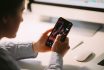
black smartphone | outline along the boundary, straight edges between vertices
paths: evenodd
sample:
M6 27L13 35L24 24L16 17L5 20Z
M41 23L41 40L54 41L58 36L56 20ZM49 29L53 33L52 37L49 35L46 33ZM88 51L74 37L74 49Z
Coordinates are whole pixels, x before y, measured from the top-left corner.
M61 17L60 17L56 23L54 27L47 40L46 43L47 46L51 47L54 42L55 39L58 34L61 34L62 36L60 40L61 40L62 43L65 39L71 28L73 24L65 19Z

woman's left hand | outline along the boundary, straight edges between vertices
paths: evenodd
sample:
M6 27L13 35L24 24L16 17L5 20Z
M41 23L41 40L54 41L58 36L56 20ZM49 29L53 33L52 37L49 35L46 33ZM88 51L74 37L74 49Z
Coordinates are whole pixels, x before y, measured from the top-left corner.
M33 42L33 50L39 52L46 52L51 50L51 47L46 46L45 43L48 37L49 32L53 31L51 30L53 29L50 29L48 30L42 34L42 35L38 41L37 42Z

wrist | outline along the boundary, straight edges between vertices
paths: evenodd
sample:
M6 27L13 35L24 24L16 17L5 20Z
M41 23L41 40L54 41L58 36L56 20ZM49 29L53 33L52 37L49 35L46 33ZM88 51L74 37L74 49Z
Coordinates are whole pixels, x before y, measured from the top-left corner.
M34 52L38 52L37 44L33 42L32 44L32 48Z

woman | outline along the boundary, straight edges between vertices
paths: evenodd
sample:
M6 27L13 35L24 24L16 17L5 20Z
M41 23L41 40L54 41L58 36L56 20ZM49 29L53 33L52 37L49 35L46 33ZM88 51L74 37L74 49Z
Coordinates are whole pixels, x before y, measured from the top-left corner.
M66 42L60 42L60 39L61 35L58 35L52 47L52 48L47 47L45 44L45 42L48 36L48 33L53 29L50 29L43 33L43 34L37 42L29 43L16 43L12 42L11 44L11 42L1 43L0 46L0 70L20 70L20 68L18 64L17 65L16 60L26 58L36 57L39 51L40 52L45 52L52 51L52 55L51 59L55 58L54 59L54 62L52 59L47 69L48 70L62 70L63 60L62 58L65 54L69 48L68 39L67 37L65 41ZM22 16L23 12L24 8L25 10L25 0L2 0L0 3L0 39L2 39L4 37L11 38L15 38L16 36L17 30L18 32L18 26L19 28L20 22L24 21L23 20Z

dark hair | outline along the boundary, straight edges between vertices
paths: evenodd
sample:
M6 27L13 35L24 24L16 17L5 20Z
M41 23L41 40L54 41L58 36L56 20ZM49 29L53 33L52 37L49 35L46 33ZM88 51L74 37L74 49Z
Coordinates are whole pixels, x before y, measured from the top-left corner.
M24 0L1 0L0 3L0 18L7 15L11 14L11 15L15 13L16 13L16 12L18 8L19 6L20 8L20 6Z

